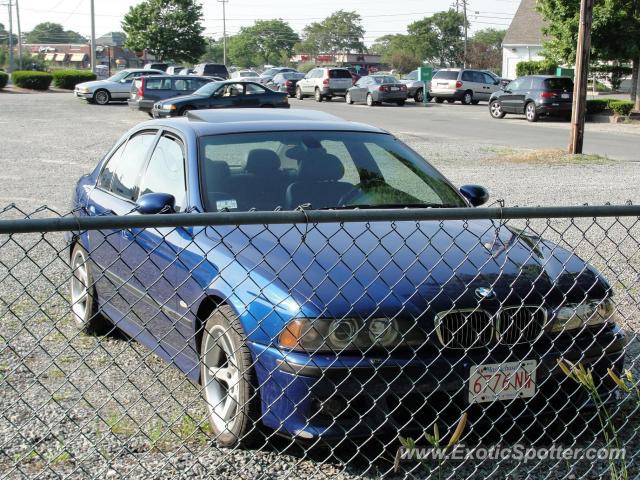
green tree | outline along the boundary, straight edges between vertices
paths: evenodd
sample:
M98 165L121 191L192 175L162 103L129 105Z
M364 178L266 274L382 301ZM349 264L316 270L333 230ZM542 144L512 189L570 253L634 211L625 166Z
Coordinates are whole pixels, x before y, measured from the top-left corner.
M216 39L212 38L208 38L206 47L205 52L202 56L200 60L207 63L222 63L224 58L223 47L224 43L222 38Z
M9 33L5 28L4 24L0 23L0 45L8 45L9 43ZM14 45L17 44L18 39L17 35L13 34L12 38L12 42Z
M321 53L335 53L364 52L366 49L363 39L365 33L360 15L352 11L339 10L326 18L321 23L315 22L306 26L303 31L303 40L296 48L297 51L314 55Z
M467 62L470 67L491 70L495 72L499 72L502 64L502 42L507 30L497 30L489 27L488 29L477 31L471 38L468 43L467 56Z
M280 19L259 20L249 27L242 27L239 33L234 36L229 47L230 60L234 64L245 66L251 66L269 64L280 64L288 62L293 52L294 46L301 40L296 32L284 21Z
M63 26L61 24L49 22L45 22L37 25L30 32L26 34L26 43L86 43L87 39L78 33L70 30L65 31Z
M410 72L422 64L422 58L418 55L413 47L413 41L412 37L402 34L388 34L376 39L369 49L370 52L381 55L383 62L388 64L393 68L405 73Z
M431 63L441 66L455 66L462 63L464 48L464 15L450 8L448 11L438 12L431 16L415 22L408 26L410 41L409 48L413 48L419 57Z
M194 0L145 0L129 9L122 22L122 27L127 35L126 47L135 51L147 51L161 60L172 60L178 62L195 62L205 53L207 43L202 34L204 30L202 23L202 6Z

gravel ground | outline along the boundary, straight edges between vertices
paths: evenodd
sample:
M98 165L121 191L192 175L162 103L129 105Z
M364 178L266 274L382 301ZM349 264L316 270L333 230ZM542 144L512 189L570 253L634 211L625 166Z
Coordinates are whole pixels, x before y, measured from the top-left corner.
M424 478L433 473L436 463L402 462L398 473L391 470L397 443L383 450L377 444L361 446L361 456L348 446L304 447L273 437L259 450L244 451L221 449L210 441L199 389L136 342L118 335L95 337L79 333L68 311L68 269L61 234L38 235L0 236L0 478L338 478ZM118 137L145 117L121 105L102 107L87 105L68 94L0 95L0 130L4 133L0 161L4 172L0 179L0 205L14 203L27 213L44 204L62 213L67 209L69 194L77 177L91 169ZM637 163L595 158L572 161L554 154L532 160L528 151L505 150L501 145L479 147L458 142L424 141L423 136L398 135L425 156L456 184L476 183L488 186L494 199L503 199L506 205L568 205L637 202L639 173ZM533 221L527 226L572 249L604 272L616 290L623 327L634 334L627 357L637 379L640 289L639 224L632 219L585 221ZM441 478L601 478L606 467L605 462L543 462L535 464L487 460L444 465ZM565 418L542 433L536 429L525 437L498 430L484 440L491 442L547 445L553 441L582 445L600 444L598 433L583 429L593 413L581 412L578 424L565 429ZM638 414L629 402L622 405L616 421L629 454L638 452ZM17 209L7 209L0 218L24 217ZM54 214L44 209L34 216L45 217ZM631 474L639 476L636 458ZM522 227L524 222L508 222ZM465 439L471 445L475 436Z

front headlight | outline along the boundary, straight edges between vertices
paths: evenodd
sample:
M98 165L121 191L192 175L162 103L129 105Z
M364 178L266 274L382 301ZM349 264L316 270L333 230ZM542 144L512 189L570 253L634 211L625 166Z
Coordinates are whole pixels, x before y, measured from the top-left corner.
M161 105L160 108L162 110L169 110L169 111L177 109L175 108L177 107L173 104L169 104L171 105Z
M578 329L587 326L599 325L609 321L613 322L615 314L615 304L611 298L606 299L590 301L586 303L576 304L568 304L558 309L554 316L554 320L550 331L555 333Z
M409 346L414 347L422 345L426 339L423 332L414 322L407 319L395 318L378 318L363 320L355 318L324 319L297 318L288 323L279 336L279 344L283 347L310 353L321 351L332 351L338 353L344 351L365 351L374 347L391 348L398 346Z
M90 89L87 87L79 87L79 89L78 89L80 93L90 93Z

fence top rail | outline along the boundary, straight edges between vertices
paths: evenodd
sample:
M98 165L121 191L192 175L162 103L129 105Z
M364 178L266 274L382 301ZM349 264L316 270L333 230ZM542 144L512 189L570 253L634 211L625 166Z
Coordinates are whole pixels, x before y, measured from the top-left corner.
M334 210L308 210L260 212L236 212L159 214L149 215L132 214L123 216L73 216L42 218L31 218L0 220L0 234L51 232L96 230L101 229L184 227L239 225L287 224L398 221L429 221L493 219L589 218L594 217L640 217L640 205L606 205L602 206L516 207L466 208L429 208Z

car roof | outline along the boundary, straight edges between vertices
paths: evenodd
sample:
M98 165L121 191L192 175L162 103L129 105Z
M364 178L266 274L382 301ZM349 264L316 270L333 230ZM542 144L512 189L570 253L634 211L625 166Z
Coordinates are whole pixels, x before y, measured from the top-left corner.
M333 131L352 131L388 134L386 131L369 125L347 121L334 115L318 111L299 109L209 109L203 110L190 111L186 117L180 117L158 120L151 120L143 123L140 128L167 126L184 132L192 131L198 136L235 133L281 131L312 131L316 130Z

